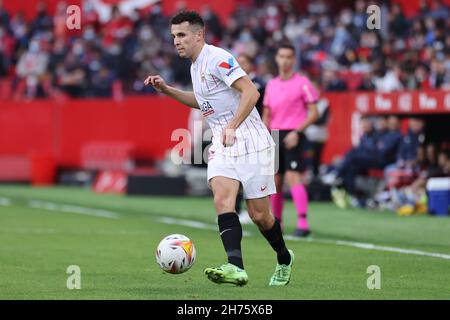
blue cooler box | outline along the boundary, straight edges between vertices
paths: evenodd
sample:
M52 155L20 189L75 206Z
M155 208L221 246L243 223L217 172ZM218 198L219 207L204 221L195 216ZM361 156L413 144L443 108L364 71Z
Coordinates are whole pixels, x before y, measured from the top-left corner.
M448 215L449 211L448 211L450 204L450 178L430 178L427 183L428 201L428 211L433 214L440 215Z

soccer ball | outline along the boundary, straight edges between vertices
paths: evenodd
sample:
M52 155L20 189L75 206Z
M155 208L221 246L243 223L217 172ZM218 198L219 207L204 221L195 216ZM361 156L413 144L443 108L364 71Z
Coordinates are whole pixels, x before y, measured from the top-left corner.
M196 250L192 241L186 236L179 234L172 234L161 240L156 250L156 260L159 266L165 271L169 273L176 274L184 273L192 267L196 257Z

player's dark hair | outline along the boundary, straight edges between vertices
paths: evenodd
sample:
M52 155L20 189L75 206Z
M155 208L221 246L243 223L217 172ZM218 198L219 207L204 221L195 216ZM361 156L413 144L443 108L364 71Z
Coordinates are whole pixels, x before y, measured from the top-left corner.
M287 43L282 43L284 44L280 44L277 49L277 53L278 53L280 49L288 49L292 50L295 55L296 51L295 47L291 44Z
M184 22L188 22L191 25L197 25L203 28L205 24L202 18L197 12L193 11L181 11L174 16L172 17L171 22L172 26L173 24L177 25L180 24Z

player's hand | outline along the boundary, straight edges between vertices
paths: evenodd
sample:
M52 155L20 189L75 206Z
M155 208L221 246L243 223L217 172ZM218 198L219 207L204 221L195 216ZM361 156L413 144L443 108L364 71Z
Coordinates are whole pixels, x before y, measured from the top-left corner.
M298 132L294 131L290 131L283 140L284 144L287 149L291 149L297 146L299 142L300 138Z
M144 83L147 87L147 85L151 85L159 92L163 92L167 86L167 85L164 79L159 75L149 75L144 81Z
M235 129L231 128L224 128L221 135L221 141L223 145L223 146L228 147L233 146L236 140L236 134Z

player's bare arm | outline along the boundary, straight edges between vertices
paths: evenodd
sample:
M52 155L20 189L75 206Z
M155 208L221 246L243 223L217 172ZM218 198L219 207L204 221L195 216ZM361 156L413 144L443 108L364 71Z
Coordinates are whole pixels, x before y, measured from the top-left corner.
M248 116L251 112L256 103L259 98L260 94L255 86L248 76L243 76L235 81L232 85L233 88L237 90L241 93L241 97L239 105L235 115L231 120L228 126L223 130L222 135L222 143L226 146L232 146L235 141L235 131Z
M159 75L150 75L145 79L144 83L147 87L147 85L151 85L159 92L161 92L174 99L190 107L199 109L198 104L192 91L184 91L173 87L168 85L163 78Z
M303 132L307 129L306 128L312 124L317 120L319 116L318 112L317 105L316 103L312 103L308 104L308 116L304 123L296 130L298 131L293 131L288 134L283 141L285 144L286 148L290 149L295 147L299 142L300 137L299 137L298 133Z

